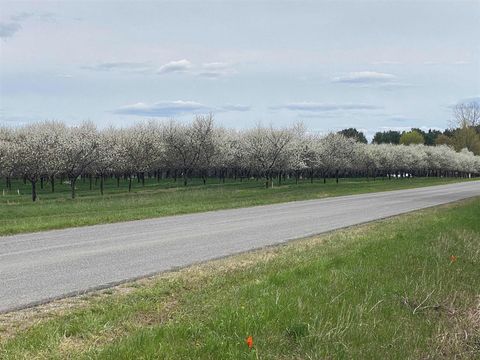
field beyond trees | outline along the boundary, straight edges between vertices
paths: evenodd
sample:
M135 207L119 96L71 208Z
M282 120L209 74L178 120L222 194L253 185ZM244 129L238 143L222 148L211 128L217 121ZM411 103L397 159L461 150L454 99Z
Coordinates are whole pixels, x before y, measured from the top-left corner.
M312 182L308 179L301 179L298 183L293 179L284 179L280 184L275 180L274 187L266 190L262 180L246 179L242 181L230 179L208 179L205 186L200 178L191 179L189 187L184 187L179 179L176 183L171 179L157 181L155 178L145 178L145 185L135 180L129 193L129 181L122 179L118 185L116 179L105 179L104 184L104 196L99 194L99 180L85 178L78 180L76 184L78 197L73 200L69 198L70 186L69 182L57 183L55 193L51 192L49 186L45 183L43 190L39 185L37 202L33 203L30 198L30 184L18 180L12 182L12 190L4 192L0 199L0 235L5 235L70 227L108 223L206 211L268 204L299 200L314 199L335 196L401 189L450 183L469 180L458 178L432 178L380 178L376 180L361 178L340 179L339 184L335 183L335 179L328 179L326 183L317 178Z
M364 359L478 359L480 355L480 198L421 211L309 239L294 241L286 245L257 251L195 266L73 299L65 299L36 309L15 314L0 315L0 358L5 359L93 359L257 359L318 359L341 358ZM245 341L250 335L253 342L251 350Z

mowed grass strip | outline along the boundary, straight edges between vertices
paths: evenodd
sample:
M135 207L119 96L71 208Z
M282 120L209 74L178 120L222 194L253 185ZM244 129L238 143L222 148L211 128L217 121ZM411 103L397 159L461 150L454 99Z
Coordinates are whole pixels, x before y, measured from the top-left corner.
M326 197L410 188L451 183L465 179L425 178L374 180L360 179L342 179L338 185L331 178L325 185L322 180L315 180L313 184L308 180L302 180L298 185L291 179L271 189L264 189L264 181L246 180L241 182L230 179L225 183L209 178L207 185L203 185L201 179L192 179L188 187L179 186L172 180L161 180L158 184L155 179L148 179L144 188L140 183L134 182L133 192L128 193L128 183L122 180L118 189L116 185L116 180L110 179L105 182L105 196L100 196L98 185L93 184L93 189L89 191L89 181L77 181L77 199L69 199L70 193L69 184L56 183L56 192L51 194L49 184L46 183L43 190L38 186L38 199L36 203L31 202L29 185L19 181L13 182L12 191L2 192L0 199L0 235L4 235L97 224L108 223L206 211L268 204L298 200L314 199Z
M3 330L0 334L0 359L251 359L325 359L342 358L365 359L449 359L454 358L479 359L480 353L480 198L421 211L373 223L199 265L128 284L81 298L67 300L63 309L60 301L55 311L38 309L31 315L2 315ZM245 341L246 336L253 336L253 349L249 349Z

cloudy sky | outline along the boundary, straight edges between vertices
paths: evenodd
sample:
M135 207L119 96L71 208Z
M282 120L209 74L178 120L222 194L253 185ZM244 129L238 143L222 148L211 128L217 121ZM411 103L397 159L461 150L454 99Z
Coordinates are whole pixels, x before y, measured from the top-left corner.
M259 122L281 126L302 120L313 131L325 131L351 127L367 130L369 134L379 129L417 127L445 128L451 118L451 106L459 101L480 98L480 1L410 1L265 2L191 1L167 2L117 1L9 2L0 0L0 124L15 125L46 119L63 120L71 125L89 119L102 127L110 125L123 126L151 118L189 120L197 113L213 112L218 123L235 128L250 127Z

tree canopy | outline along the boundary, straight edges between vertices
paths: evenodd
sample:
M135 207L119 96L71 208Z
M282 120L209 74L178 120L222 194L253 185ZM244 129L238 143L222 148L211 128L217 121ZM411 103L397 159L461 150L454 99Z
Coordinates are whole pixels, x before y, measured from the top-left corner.
M391 130L387 130L389 131L379 132L375 133L374 137L372 142L376 144L399 144L400 140L401 134L399 131Z
M347 128L349 129L344 129L338 132L338 133L343 135L348 138L352 138L358 142L367 144L368 142L363 132L358 131L356 128Z
M401 137L400 138L400 144L406 145L417 144L424 144L425 140L422 134L416 130L412 130L412 131L402 133Z

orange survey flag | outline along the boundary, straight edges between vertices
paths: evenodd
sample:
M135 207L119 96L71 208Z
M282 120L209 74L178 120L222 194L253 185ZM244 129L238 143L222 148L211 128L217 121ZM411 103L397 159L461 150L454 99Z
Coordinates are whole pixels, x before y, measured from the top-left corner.
M249 349L252 349L253 345L253 338L252 336L248 336L246 339L247 347L248 345Z

